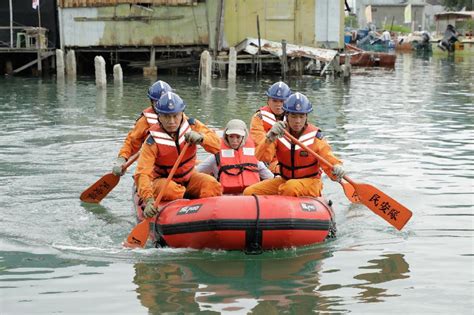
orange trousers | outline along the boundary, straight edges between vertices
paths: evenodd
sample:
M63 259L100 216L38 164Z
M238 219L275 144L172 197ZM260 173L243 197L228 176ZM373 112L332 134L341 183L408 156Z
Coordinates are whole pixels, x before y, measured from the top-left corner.
M184 186L173 181L169 183L163 195L162 200L170 201L183 198L185 194L193 198L202 198L222 195L222 186L214 177L204 173L194 172L191 176L188 184ZM153 181L153 196L156 198L166 182L166 178L158 178Z
M321 196L322 187L323 187L321 179L316 177L308 178L286 180L281 177L277 177L272 179L268 179L252 185L246 188L243 193L245 195L279 195L300 197L302 196L313 197L317 197Z

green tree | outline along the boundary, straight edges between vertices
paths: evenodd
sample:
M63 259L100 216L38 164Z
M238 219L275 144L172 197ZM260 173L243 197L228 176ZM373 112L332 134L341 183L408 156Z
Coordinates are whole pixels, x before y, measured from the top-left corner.
M348 15L350 16L346 16L344 22L345 20L345 27L348 27L356 29L359 27L358 23L357 16L353 15Z
M473 10L474 8L474 0L443 0L443 6L448 10L460 10L465 7L467 11L468 10Z

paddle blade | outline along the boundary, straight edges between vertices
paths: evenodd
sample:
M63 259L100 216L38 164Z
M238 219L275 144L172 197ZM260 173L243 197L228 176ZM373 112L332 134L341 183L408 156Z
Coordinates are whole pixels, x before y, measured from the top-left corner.
M356 192L355 189L350 183L346 182L339 182L343 188L345 194L348 199L353 203L360 203L360 201L359 197Z
M401 230L410 219L412 215L411 211L399 203L395 200L378 189L368 184L353 183L353 184L361 202L371 210L399 230Z
M119 183L120 177L116 176L111 173L108 173L102 177L92 185L83 192L80 197L80 200L84 202L95 203L99 203L102 199L106 197L109 192Z
M122 244L126 247L132 248L141 247L143 248L145 246L148 239L149 234L150 230L150 219L147 218L135 226L135 227L130 233L127 238L127 240Z

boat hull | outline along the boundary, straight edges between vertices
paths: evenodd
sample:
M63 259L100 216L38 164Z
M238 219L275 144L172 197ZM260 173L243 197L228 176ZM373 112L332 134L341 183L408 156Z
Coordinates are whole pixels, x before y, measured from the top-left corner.
M395 54L375 52L367 51L362 52L355 52L349 53L350 59L350 63L352 66L363 67L377 67L394 68L396 60L396 56ZM340 64L345 64L345 59L347 54L340 54Z
M163 204L160 215L152 219L150 231L152 238L157 246L167 246L177 248L244 250L248 252L298 247L324 242L329 237L335 237L334 213L329 203L323 198L302 198L282 196L246 196L224 195L225 196L189 200L182 199ZM138 221L143 219L143 206L135 194L135 209Z

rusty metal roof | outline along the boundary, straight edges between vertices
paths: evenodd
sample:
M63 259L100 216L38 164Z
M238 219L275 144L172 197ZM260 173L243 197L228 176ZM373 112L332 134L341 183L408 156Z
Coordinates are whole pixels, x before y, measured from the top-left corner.
M197 0L58 0L58 6L63 8L84 7L92 7L111 6L115 6L119 4L124 4L147 5L165 5L169 6L188 5L195 5L197 2Z
M312 59L319 60L325 62L329 62L337 55L337 51L329 49L316 48L307 46L296 45L292 44L286 44L286 53L288 57L304 57ZM236 52L244 51L250 54L254 55L258 53L258 39L249 37L240 42L236 47ZM278 42L261 39L261 51L269 53L278 57L282 57L282 44Z

